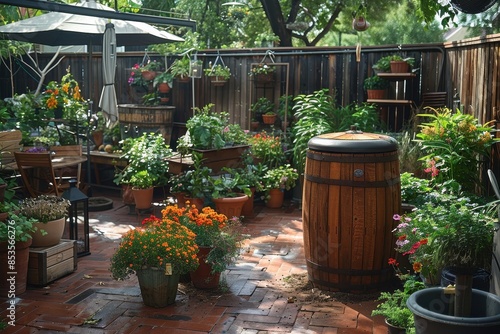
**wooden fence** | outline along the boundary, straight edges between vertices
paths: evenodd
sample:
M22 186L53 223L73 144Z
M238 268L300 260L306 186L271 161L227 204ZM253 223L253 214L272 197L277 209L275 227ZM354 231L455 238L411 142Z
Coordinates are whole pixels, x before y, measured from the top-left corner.
M278 105L279 96L286 94L291 95L308 94L320 89L328 89L336 98L339 104L361 103L367 99L363 87L363 80L373 74L372 65L382 56L397 53L416 58L416 77L409 82L392 82L393 98L406 98L415 102L411 107L397 106L387 107L389 130L400 130L414 113L422 106L424 93L435 92L446 92L446 103L450 108L455 104L462 104L466 111L475 115L482 123L499 118L498 113L500 106L500 57L500 35L491 35L484 38L477 38L454 43L373 47L362 47L358 63L355 47L275 48L271 50L259 49L204 50L197 53L197 59L202 60L205 69L219 57L231 68L232 77L224 87L213 87L206 76L194 80L194 84L174 82L170 102L175 108L173 141L184 132L182 124L192 115L193 101L195 107L202 107L209 103L215 104L215 110L229 112L233 122L249 128L251 104L259 97L266 96ZM47 76L46 80L60 80L67 67L81 84L83 96L94 100L93 110L96 111L102 87L101 53L94 52L90 61L87 54L66 54L60 65ZM118 53L116 80L118 103L131 103L131 93L127 82L131 67L143 60L144 54L135 52ZM278 79L275 86L256 87L248 73L252 66L263 61L268 62L272 59L277 65ZM27 89L34 90L37 83L36 78L23 63L17 62L14 67L15 92L22 93ZM0 69L0 98L10 97L10 76L3 65ZM42 67L51 59L52 54L39 54ZM151 55L152 59L165 61L163 56ZM169 58L165 60L169 66L175 58Z

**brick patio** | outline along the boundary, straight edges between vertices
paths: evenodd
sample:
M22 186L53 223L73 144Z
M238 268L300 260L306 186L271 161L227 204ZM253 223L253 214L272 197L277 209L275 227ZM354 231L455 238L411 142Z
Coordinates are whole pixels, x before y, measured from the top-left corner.
M244 225L250 237L245 243L239 261L225 273L225 288L215 291L203 291L194 289L190 283L180 283L175 305L160 309L151 308L143 305L136 277L119 282L112 279L108 270L110 258L118 244L120 235L131 227L139 225L141 218L131 213L128 207L124 207L116 193L108 192L100 195L114 199L114 207L110 210L91 213L91 255L78 258L78 268L75 272L44 287L29 287L27 292L19 296L16 311L16 326L8 328L1 333L180 333L234 333L257 334L286 333L308 334L375 333L388 333L381 316L373 318L369 315L376 304L376 295L347 297L337 298L312 288L307 284L302 235L301 211L291 206L284 209L269 209L257 203L254 217L245 218ZM5 318L7 303L4 298L1 302L0 318Z

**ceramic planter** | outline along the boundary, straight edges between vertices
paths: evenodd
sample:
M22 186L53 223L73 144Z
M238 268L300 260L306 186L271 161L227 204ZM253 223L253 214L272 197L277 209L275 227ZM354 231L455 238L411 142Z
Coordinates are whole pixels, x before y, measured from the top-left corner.
M248 199L248 196L244 194L240 194L240 195L236 197L216 198L212 199L216 206L216 211L227 216L225 217L231 218L235 216L237 217L241 216L242 209L245 203Z
M32 242L31 247L48 247L56 245L59 243L63 235L66 221L65 217L59 219L45 223L38 222L32 225L36 227L36 231L32 233ZM41 230L46 231L42 234Z
M387 90L383 89L384 90L374 89L371 89L367 90L367 98L370 99L385 99L386 97Z
M471 317L457 317L450 315L450 296L444 294L444 289L435 287L420 290L412 294L407 301L407 305L414 315L415 320L416 334L478 334L476 333L487 334L500 333L500 297L490 293L474 289L472 291L472 312Z
M272 115L262 114L263 122L265 124L271 125L275 123L277 116L278 115Z
M391 61L390 63L391 69L391 73L409 73L409 66L408 62L404 61Z

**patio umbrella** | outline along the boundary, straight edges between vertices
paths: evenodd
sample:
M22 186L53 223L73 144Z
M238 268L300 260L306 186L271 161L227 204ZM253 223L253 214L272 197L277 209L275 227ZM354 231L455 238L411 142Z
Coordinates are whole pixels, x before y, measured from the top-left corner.
M16 40L52 46L89 45L89 61L92 55L92 45L101 45L104 40L104 33L109 19L96 17L57 12L51 12L6 25L0 27L0 39ZM152 26L143 22L117 20L113 19L116 36L116 46L157 44L184 40L181 37L159 30ZM111 8L97 3L93 0L82 0L76 6L91 8L107 11L115 11ZM112 82L105 79L105 85ZM89 90L91 80L89 74ZM91 67L87 73L92 73ZM113 110L109 108L106 112Z
M103 53L102 58L104 83L99 104L99 106L105 115L108 121L108 127L112 127L116 123L118 119L117 102L116 93L114 85L116 68L116 35L113 23L108 23L104 34L103 43Z

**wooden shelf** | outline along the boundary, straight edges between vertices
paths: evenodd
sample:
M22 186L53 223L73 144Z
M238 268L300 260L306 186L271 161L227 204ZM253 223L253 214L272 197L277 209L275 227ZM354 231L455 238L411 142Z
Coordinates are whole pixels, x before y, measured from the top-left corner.
M387 80L398 81L411 79L416 77L416 74L412 73L377 73L377 77L378 76Z
M398 100L380 99L367 99L367 103L373 103L381 105L391 105L395 106L396 105L409 105L413 104L413 101L411 100Z

